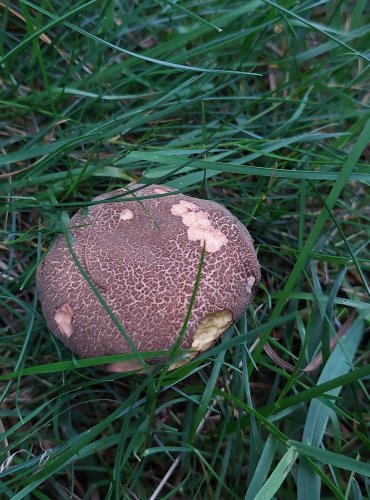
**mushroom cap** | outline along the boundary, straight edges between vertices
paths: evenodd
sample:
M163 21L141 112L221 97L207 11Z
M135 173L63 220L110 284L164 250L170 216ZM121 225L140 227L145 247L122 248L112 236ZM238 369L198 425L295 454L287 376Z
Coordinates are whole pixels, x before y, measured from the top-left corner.
M260 270L250 233L226 208L215 202L193 198L182 194L171 194L173 190L166 187L153 185L149 187L132 185L98 197L93 200L103 202L91 205L87 211L79 210L71 219L70 230L73 240L73 251L88 275L139 351L169 350L177 340L189 307L204 246L205 251L199 286L181 347L200 352L211 346L227 327L239 318L253 298L260 279ZM130 347L79 270L68 248L64 235L59 235L37 270L36 278L43 312L49 327L62 342L80 357L99 356L131 352ZM130 194L136 187L141 189Z

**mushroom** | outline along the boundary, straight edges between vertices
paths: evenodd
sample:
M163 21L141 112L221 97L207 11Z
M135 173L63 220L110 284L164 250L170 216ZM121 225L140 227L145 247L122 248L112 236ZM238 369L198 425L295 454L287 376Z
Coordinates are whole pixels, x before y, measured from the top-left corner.
M186 330L181 342L181 348L192 350L188 360L209 348L232 323L239 319L253 298L260 279L260 270L250 233L227 209L218 203L186 196L166 187L153 185L148 187L135 184L95 198L87 211L80 210L72 217L70 227L73 253L108 306L122 325L139 352L170 350L177 341L189 309L203 250L204 260L197 291ZM129 344L112 320L78 267L69 249L64 235L59 235L37 270L37 284L44 316L50 329L67 347L81 357L100 356L132 352ZM111 371L131 370L141 366L138 361L114 363L108 367Z

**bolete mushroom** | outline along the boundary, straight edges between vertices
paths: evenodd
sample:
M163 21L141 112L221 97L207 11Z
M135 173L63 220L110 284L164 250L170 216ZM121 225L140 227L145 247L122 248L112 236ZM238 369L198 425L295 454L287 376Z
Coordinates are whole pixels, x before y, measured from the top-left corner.
M125 188L97 197L87 211L80 210L72 217L70 228L73 252L88 276L139 351L157 351L170 350L177 340L189 307L203 250L204 260L198 289L181 346L197 355L210 347L230 325L240 317L254 297L260 278L260 270L251 236L245 227L224 207L217 203L180 194L167 187L131 185ZM59 235L37 270L37 281L43 312L49 327L62 342L80 357L100 356L131 352L130 346L114 323L79 269L63 235ZM136 362L113 363L109 368L114 371L132 369L140 365Z

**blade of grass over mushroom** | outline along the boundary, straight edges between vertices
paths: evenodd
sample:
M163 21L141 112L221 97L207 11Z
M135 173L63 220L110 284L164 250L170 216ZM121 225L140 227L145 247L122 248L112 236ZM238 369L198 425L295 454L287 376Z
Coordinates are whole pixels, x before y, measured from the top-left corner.
M159 379L150 386L147 386L151 396L149 402L149 419L148 417L149 424L147 427L145 444L146 446L149 441L152 425L154 425L155 419L155 410L159 394L167 373L176 357L179 353L181 343L185 335L192 312L194 304L196 298L200 283L202 271L205 259L205 244L204 242L202 249L192 292L182 326L177 338L174 343L168 355L165 367L162 370Z
M22 368L22 370L15 370L9 373L0 376L0 381L10 380L22 376L37 375L51 373L55 373L83 368L103 365L120 361L131 360L136 358L136 353L129 353L127 354L122 354L80 359L75 358L71 361L63 361L41 365L33 367ZM213 348L207 352L200 355L197 360L201 361L209 357L218 356L219 353L232 348L238 345L241 345L249 339L255 337L265 329L265 324L243 335L226 340L219 346ZM168 351L153 351L147 352L139 351L144 360L153 357L163 357L168 356ZM271 323L271 327L277 327L291 320L296 315L292 314L277 319ZM176 353L178 356L182 352L187 353L188 351L177 348ZM173 374L169 373L165 379L171 380Z
M125 330L123 326L118 319L112 310L108 305L99 291L91 279L79 260L73 249L73 239L67 226L63 224L63 229L66 243L69 251L73 260L79 271L88 285L103 307L112 321L126 341L135 355L140 364L144 370L148 369L147 365L141 354L132 340Z
M89 367L100 366L116 362L133 360L137 359L136 353L129 353L127 354L120 354L105 356L98 356L90 358L74 359L71 361L63 361L30 367L18 369L6 374L0 376L0 381L10 380L15 378L32 375L37 375L62 372L81 369ZM140 351L140 354L143 360L149 359L155 357L165 357L168 355L168 351L147 351L149 352Z
M206 243L204 243L200 254L200 258L192 292L189 303L183 323L177 339L176 340L169 354L168 359L168 363L171 363L178 354L179 348L186 332L191 316L195 301L199 288L201 280L203 267L205 262L206 252Z

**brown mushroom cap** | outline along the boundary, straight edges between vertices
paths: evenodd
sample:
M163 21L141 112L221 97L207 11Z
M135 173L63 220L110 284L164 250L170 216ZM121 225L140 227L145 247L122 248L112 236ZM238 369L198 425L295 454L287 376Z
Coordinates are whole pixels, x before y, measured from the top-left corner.
M128 189L122 189L97 197L94 201L122 195L118 200L92 205L86 214L81 209L71 220L71 234L74 240L73 249L82 266L139 351L169 350L177 340L189 306L204 245L205 258L198 290L181 347L201 352L211 346L227 327L239 318L253 298L260 279L260 270L252 240L246 228L225 208L217 203L178 194L171 195L171 188L157 186L143 187L133 195L128 191L140 185L130 185ZM37 281L43 312L49 327L64 344L81 357L99 356L130 352L130 347L80 272L71 255L64 236L60 234L37 270ZM135 198L154 194L155 198L136 200Z

